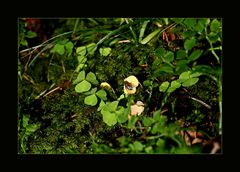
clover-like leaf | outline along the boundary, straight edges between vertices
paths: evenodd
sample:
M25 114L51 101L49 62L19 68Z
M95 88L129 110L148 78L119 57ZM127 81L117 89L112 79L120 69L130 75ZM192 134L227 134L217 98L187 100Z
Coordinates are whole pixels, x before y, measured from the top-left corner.
M181 82L180 84L177 80L173 80L175 81L172 81L170 86L168 90L166 91L169 93L173 92L174 91L181 86Z
M216 19L215 19L211 22L210 29L212 32L218 32L218 30L219 30L221 26L219 21Z
M109 47L105 48L100 48L99 51L102 56L108 56L110 54L111 50L111 48Z
M165 61L169 63L173 61L174 57L174 53L170 51L166 53L164 57L164 59L167 60Z
M72 53L72 51L74 46L72 42L70 41L65 44L65 46L68 54L68 58Z
M93 55L96 50L97 50L97 46L96 43L91 43L86 46L88 54Z
M190 50L194 47L196 43L196 39L194 38L190 38L192 39L187 39L184 43L184 47L186 50Z
M73 81L73 85L74 84L80 83L79 82L84 80L85 78L85 71L81 71L78 75L77 78Z
M59 44L55 44L55 45L51 51L51 52L56 53L58 53L60 55L64 55L65 50L64 45Z
M160 92L164 92L168 89L169 85L169 83L170 82L166 81L162 83L159 88Z
M98 100L95 94L91 94L93 95L90 95L86 97L85 96L84 102L86 105L95 106L97 104Z
M188 58L189 61L194 61L198 59L201 55L203 52L203 50L202 50L196 49L198 50L194 50Z
M123 123L127 121L128 119L128 114L130 113L130 109L128 108L125 109L124 107L120 106L119 106L117 111L115 112L117 116L117 120L119 123Z
M96 76L93 72L89 72L86 77L86 80L90 82L95 85L99 83L98 82L96 78Z
M86 52L87 51L86 46L81 46L82 47L78 47L76 50L76 53L81 56L85 56Z
M75 91L79 93L85 92L90 90L91 86L91 85L88 81L84 80L83 81L76 85L75 87Z
M96 92L96 94L99 98L103 100L107 100L107 96L106 98L107 94L105 91L106 90L101 90L103 89L99 90L100 91Z
M197 83L199 79L200 78L191 78L187 80L182 83L182 86L187 87L189 87Z
M103 120L108 126L112 126L116 124L117 122L117 117L115 113L112 113L104 109L103 110L102 108L101 113L103 116Z

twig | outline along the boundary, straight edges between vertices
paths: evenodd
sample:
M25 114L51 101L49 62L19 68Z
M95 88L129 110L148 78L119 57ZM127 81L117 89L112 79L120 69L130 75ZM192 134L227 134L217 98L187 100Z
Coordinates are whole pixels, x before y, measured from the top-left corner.
M188 97L191 99L198 102L204 106L209 109L211 109L211 107L207 104L201 100L198 99L193 97Z
M56 39L54 38L60 37L64 35L66 35L71 33L74 31L68 31L70 32L66 32L62 34L57 35L47 40L41 44L34 47L33 47L26 49L23 50L18 53L20 53L31 50L32 49L34 49L32 52L36 50L38 48L43 46L43 45L51 40Z

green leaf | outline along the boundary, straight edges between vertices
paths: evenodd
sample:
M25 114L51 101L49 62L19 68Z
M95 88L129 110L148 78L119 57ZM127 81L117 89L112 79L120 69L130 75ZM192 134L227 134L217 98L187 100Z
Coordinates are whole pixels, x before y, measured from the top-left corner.
M190 75L191 78L201 76L203 74L199 72L194 72L192 71Z
M151 33L143 39L140 43L142 44L146 44L147 43L161 31L161 29L157 29Z
M174 57L174 53L170 51L169 51L165 54L164 59L167 60L165 61L169 63L173 61Z
M150 117L144 117L142 121L144 126L146 127L147 126L151 126L153 124L154 120Z
M139 152L143 150L144 146L143 144L142 146L142 143L138 141L135 141L133 144L133 148L135 149L132 149L136 152Z
M184 20L184 24L189 27L193 27L196 23L196 19L188 18Z
M85 78L85 71L81 71L78 75L76 79L73 81L73 85L74 85L80 82L81 80L82 82Z
M128 122L128 128L132 129L135 125L136 121L137 123L138 117L134 115L133 115Z
M102 110L102 108L106 105L104 101L102 99L97 110L98 111Z
M212 42L210 43L216 43L217 41L221 41L221 40L218 33L210 32L208 36L210 41Z
M150 21L151 20L148 20L144 21L140 30L139 38L139 42L141 42L143 36L147 25Z
M86 65L84 64L79 64L76 69L76 72L78 72Z
M191 71L187 71L182 73L181 73L179 77L178 82L182 83L183 82L189 79L190 77Z
M68 58L72 53L72 51L74 46L72 42L70 41L65 44L65 46L68 54Z
M85 92L90 90L91 86L91 85L88 81L84 80L83 81L76 85L75 87L75 91L79 93Z
M172 18L173 21L178 24L183 22L184 18Z
M205 27L206 26L202 23L198 21L197 25L194 27L194 31L195 30L198 32L203 32L203 31Z
M175 80L171 82L171 85L167 91L169 93L170 93L174 91L181 86L181 82L180 84L179 82Z
M37 124L28 124L26 127L26 135L29 135L34 132L38 129L39 129L39 125Z
M197 83L199 79L200 78L191 78L187 80L182 83L182 86L187 87L189 87Z
M100 48L99 51L102 56L108 56L110 54L111 50L111 48L109 47L105 48Z
M165 140L164 140L160 138L159 138L157 142L156 143L157 146L161 148L163 148L165 145Z
M20 44L23 46L28 46L28 44L27 40L23 39L20 41Z
M95 94L97 90L96 86L95 88L93 88L89 91L84 93L84 95L88 96L89 95Z
M197 31L188 30L184 32L183 32L182 36L184 40L185 39L190 38L195 36L196 32Z
M194 47L196 43L196 39L194 38L190 38L192 39L187 39L184 43L184 47L186 50L190 50Z
M125 108L127 109L123 108L125 107L119 106L119 109L115 112L117 116L117 120L119 123L123 123L127 121L128 119L128 114L130 114L130 108Z
M96 105L98 101L96 96L97 95L93 94L92 95L85 97L84 102L86 105L95 106Z
M156 110L158 111L155 111L153 115L153 119L156 121L160 121L160 114L161 110Z
M30 31L28 31L26 37L28 38L32 38L37 37L37 36L36 32Z
M200 23L204 26L206 27L210 22L210 19L208 18L200 18L202 19L198 19L198 23Z
M164 57L164 56L166 52L167 51L163 48L159 48L155 50L155 55L158 57Z
M188 58L189 61L195 61L196 60L202 55L203 51L204 50L202 50L196 49L198 50L194 50Z
M176 62L176 65L175 70L177 73L181 73L189 69L188 64L188 60L180 60Z
M173 67L166 63L164 64L158 69L154 71L154 75L157 76L159 76L163 73L175 73L173 71Z
M218 32L221 26L219 21L216 19L215 19L211 22L210 29L212 32Z
M51 52L56 53L58 53L60 55L64 55L65 50L64 45L58 44L56 44L51 51Z
M91 43L86 46L87 50L87 52L91 55L93 55L96 50L97 50L97 46L96 43Z
M85 56L86 54L86 46L80 46L82 47L78 47L76 50L76 53L81 56Z
M96 76L93 72L89 72L86 77L86 80L90 82L95 85L99 83L98 82L96 78Z
M157 134L155 133L159 132L159 130L161 126L159 122L158 122L154 124L151 130L151 134Z
M159 88L160 92L164 92L168 89L169 85L169 83L170 82L166 81L162 83Z
M186 51L181 49L182 50L178 50L176 55L176 59L184 59L187 55Z
M108 105L108 108L111 113L112 112L116 111L119 101L114 101L112 102Z
M148 80L146 80L143 82L143 86L147 86L145 87L152 85L152 81Z
M101 113L103 116L103 120L108 126L112 126L116 124L117 122L117 117L115 113L112 113L103 109L102 108Z
M87 60L88 59L84 56L81 55L77 57L79 65L81 62L82 64L86 62Z
M28 120L29 122L30 115L23 115L22 122L23 127L24 127L25 129L28 124Z
M103 100L107 100L107 96L106 98L107 94L105 91L105 90L102 89L97 92L96 93L96 94L99 98Z

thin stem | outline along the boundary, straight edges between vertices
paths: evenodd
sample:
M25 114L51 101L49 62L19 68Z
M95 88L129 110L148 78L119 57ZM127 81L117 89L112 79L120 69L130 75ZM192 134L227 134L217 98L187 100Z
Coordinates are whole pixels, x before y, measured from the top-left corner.
M79 22L79 18L77 18L75 24L74 29L72 35L75 35L76 30Z
M198 102L204 106L209 109L211 109L211 106L210 106L206 103L201 100L198 99L193 97L188 97L191 99Z
M211 47L210 49L212 53L215 57L218 63L220 64L220 60L217 54L215 53L214 48L212 44L212 43L207 35L207 28L205 28L206 38L208 41Z

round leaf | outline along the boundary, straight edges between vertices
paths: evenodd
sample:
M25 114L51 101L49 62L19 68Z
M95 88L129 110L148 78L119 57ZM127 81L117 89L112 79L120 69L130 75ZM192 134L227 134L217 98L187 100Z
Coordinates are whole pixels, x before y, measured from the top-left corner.
M84 80L85 78L85 71L82 71L78 74L77 78L73 81L73 84L77 84L79 82Z
M191 72L189 71L188 71L181 73L181 75L179 77L178 81L181 83L189 79L190 77Z
M86 80L92 83L92 84L96 84L94 85L98 84L98 82L96 78L96 76L93 72L89 72L86 77Z
M195 46L196 42L195 38L190 38L192 39L187 39L184 43L184 47L186 50L190 50Z
M197 83L199 79L200 78L191 78L182 83L182 86L187 87L189 87Z
M100 91L96 92L96 94L99 98L103 100L107 100L106 95L107 97L107 92L106 94L105 90L101 90L103 89L99 90Z
M63 55L65 51L64 45L58 44L56 44L51 51L52 52L60 54L58 55Z
M22 122L23 127L25 128L28 124L29 118L31 116L27 115L23 115Z
M164 59L167 60L165 61L169 63L173 61L174 57L174 53L170 51L166 53L164 57Z
M93 55L97 48L97 47L96 43L91 43L86 46L87 50L90 55Z
M90 90L91 86L91 85L88 81L84 80L83 81L76 85L75 87L75 91L79 93L85 92Z
M130 110L128 109L123 108L125 107L120 106L118 110L115 112L117 116L117 120L119 123L123 123L127 121L128 119L128 115L130 112Z
M66 45L65 43L65 46L69 57L72 53L72 50L74 46L72 42L70 40L69 43L68 41Z
M169 83L170 82L166 81L162 83L159 88L160 92L164 92L168 89L169 85Z
M81 64L85 63L87 60L87 58L85 56L81 55L80 55L76 58L78 59L78 63Z
M198 59L201 55L203 52L202 50L195 50L195 52L194 50L188 58L189 61L193 61Z
M106 48L100 48L99 51L102 56L108 56L110 54L111 50L112 49L108 47Z
M151 126L154 121L151 117L144 117L143 120L143 125L146 126Z
M86 46L80 46L82 47L78 47L76 50L76 53L81 56L85 56L86 52Z
M219 31L221 24L220 26L220 22L216 19L215 19L211 22L210 29L212 32L218 32L218 29Z
M102 108L101 112L103 116L103 120L108 126L112 126L116 124L117 122L117 117L115 113L112 113L103 109Z
M92 95L85 97L84 102L86 105L95 106L96 105L98 101L96 96L97 95L93 94Z
M167 91L169 93L170 93L174 91L182 85L177 81L175 80L171 82L171 86L170 87Z

